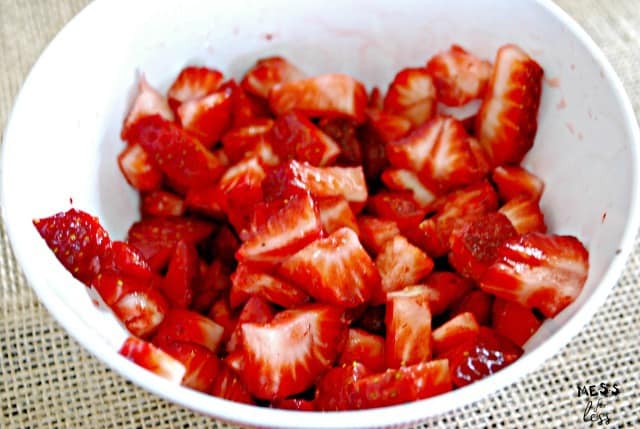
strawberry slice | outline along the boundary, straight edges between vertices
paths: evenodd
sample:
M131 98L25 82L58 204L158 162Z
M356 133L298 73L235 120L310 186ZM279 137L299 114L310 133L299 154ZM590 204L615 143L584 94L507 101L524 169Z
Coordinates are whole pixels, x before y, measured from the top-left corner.
M358 234L359 234L358 226L355 215L348 202L343 197L333 197L327 198L319 199L318 203L319 214L322 227L324 232L328 235L343 227L348 227Z
M429 306L429 293L427 289L421 286L413 286L397 291L387 293L387 304L385 320L386 328L386 337L385 350L387 367L395 368L427 361L431 359L431 314Z
M517 303L496 298L493 304L492 311L492 326L497 333L510 340L514 343L522 347L533 334L538 330L542 323L536 316L532 310Z
M314 117L344 117L352 119L359 123L364 120L364 113L367 102L367 94L364 85L350 76L342 74L327 74L275 85L269 93L269 105L272 112L278 117L291 110L298 110L307 116Z
M230 269L226 267L220 259L214 259L208 266L204 261L200 261L200 270L198 278L196 278L193 284L193 296L191 306L193 310L203 313L210 309L216 299L223 292L229 290L231 286L230 275Z
M143 148L140 144L134 143L129 145L118 155L118 165L124 177L131 186L140 191L151 191L160 188L163 178L162 172L152 157Z
M93 279L90 285L100 296L106 305L111 307L124 296L134 291L146 289L152 280L149 278L140 278L109 270L97 274Z
M436 111L436 88L431 77L425 68L406 68L397 73L393 81L390 85L384 100L384 111L393 114L401 116L409 120L413 126L417 126L432 118Z
M109 250L100 260L100 267L101 273L107 273L109 272L149 280L153 277L153 273L149 265L142 254L136 249L125 242L117 241L112 241Z
M504 201L508 201L518 197L524 197L535 201L539 201L544 189L544 182L539 178L530 172L523 168L518 166L497 166L492 173L492 179L496 186L500 197Z
M281 399L304 391L313 385L316 380L336 359L344 331L344 325L342 321L342 311L334 307L316 304L284 311L276 315L272 321L266 324L244 323L242 327L245 368L241 375L249 391L258 398L270 400Z
M214 380L210 389L209 388L209 393L214 396L236 402L248 404L254 404L254 401L244 385L239 378L228 366L223 364L219 369L218 375Z
M124 281L121 294L111 305L113 312L132 334L141 338L148 338L153 334L164 319L169 309L169 305L163 295L154 287L148 282L139 281L129 278ZM93 286L100 291L99 286ZM118 280L115 285L120 286Z
M223 220L226 216L223 208L222 203L224 197L219 186L215 185L188 189L184 198L184 202L188 210L205 215L218 220Z
M385 341L383 337L368 332L357 328L352 328L348 330L347 340L338 360L338 364L350 365L357 361L362 364L367 368L374 372L380 372L386 369L385 353L384 349Z
M450 106L462 106L473 99L482 97L486 90L491 75L492 67L488 61L484 61L471 54L458 45L452 45L448 51L440 52L431 58L427 64L426 69L433 79L437 92L439 101Z
M541 95L543 69L520 48L512 44L501 47L498 51L486 95L479 111L476 124L477 135L480 142L491 158L494 166L519 163L532 146L537 129L537 118Z
M164 343L159 347L165 352L181 363L186 370L182 380L181 384L187 387L200 391L205 392L210 389L218 375L219 369L221 364L218 358L208 349L195 343L177 341L175 342Z
M233 108L233 101L231 89L212 93L204 97L183 102L177 109L177 114L184 129L197 137L199 141L207 147L211 147L216 143L231 124L231 116Z
M330 118L324 118L319 121L318 127L337 144L340 152L336 160L337 164L343 166L356 166L364 164L364 155L362 145L357 134L356 125L353 120L342 118L328 117Z
M308 400L297 398L292 398L288 399L283 399L274 401L271 405L273 408L290 410L299 411L315 411L315 406L313 402Z
M412 122L405 117L382 111L380 112L368 112L367 120L367 124L377 137L382 140L383 143L389 143L401 139L407 135L412 127Z
M231 162L236 163L245 156L246 152L253 150L259 143L268 139L269 133L274 124L273 119L261 118L241 127L233 128L227 132L222 137L222 143L224 152L229 158Z
M475 137L469 137L468 141L470 149L476 162L477 168L482 177L486 177L491 170L491 161L487 153L483 147ZM467 126L465 125L468 133L473 134L473 132L469 130ZM470 118L475 120L474 117Z
M193 287L199 271L199 261L197 251L194 245L190 243L181 240L176 245L175 250L172 256L165 276L161 285L162 290L174 308L189 308L193 297Z
M442 357L448 359L452 384L457 387L462 387L492 374L509 365L519 358L523 353L522 349L508 340L495 333L491 328L480 327L475 339L466 342L446 352Z
M224 167L219 159L197 140L176 125L156 115L142 118L133 124L129 133L130 141L139 143L153 158L158 166L169 179L178 186L185 188L213 184L222 174Z
M494 212L476 218L460 222L454 228L449 238L450 252L448 256L449 264L460 274L478 282L497 256L497 251L504 241L517 235L516 231L507 217L500 213Z
M473 314L478 324L483 325L489 325L491 314L491 310L493 302L493 296L481 290L475 289L470 291L465 295L451 308L451 314L456 315L468 312Z
M213 241L210 247L213 256L219 259L228 267L233 267L236 263L235 254L240 247L241 243L237 236L233 232L231 228L227 225L223 225L213 237Z
M478 334L479 330L479 326L473 314L469 312L464 312L455 316L433 331L432 336L433 351L435 356L439 356L451 349L465 342L474 340Z
M380 219L375 217L362 215L357 220L360 240L366 250L375 255L379 254L385 247L386 243L394 237L401 234L397 225L393 220Z
M356 393L354 401L354 408L361 409L383 407L427 398L450 391L452 386L448 360L441 359L393 369L389 369L382 373L367 376L356 381L355 386Z
M221 343L223 332L223 328L212 320L207 317L193 311L177 309L173 308L168 312L153 339L153 343L158 346L164 348L165 345L177 342L197 344L215 353Z
M208 317L223 328L222 343L226 345L235 329L238 322L237 317L234 316L227 299L223 296L214 302L208 313Z
M529 308L537 308L547 317L553 317L575 300L581 291L586 281L589 267L588 252L579 240L571 236L546 235L539 233L529 233L506 241L498 250L498 258L486 272L480 283L482 289L501 298L519 303Z
M399 229L403 232L418 226L427 213L415 200L411 191L382 191L370 197L367 206L368 210L379 218L395 222Z
M156 216L163 217L174 216L178 217L184 215L186 209L183 198L171 192L160 190L155 190L142 196L141 207L141 212L143 216Z
M235 271L231 276L232 286L229 297L231 307L235 308L241 305L245 302L253 295L257 295L268 301L285 308L295 307L303 304L309 301L308 295L297 287L291 284L259 270L253 269L245 264L240 263Z
M329 370L321 377L316 386L314 404L319 411L336 411L354 409L357 396L355 383L359 380L370 374L370 372L363 364L354 361L334 367Z
M531 232L537 232L544 233L548 231L544 219L544 215L541 210L538 202L521 196L510 200L501 207L498 211L509 219L509 220L518 234L525 234Z
M186 372L186 368L180 361L148 342L132 336L129 336L122 345L118 352L121 355L140 366L174 383L179 384Z
M421 283L428 291L429 306L433 315L437 316L442 314L462 299L473 286L471 281L451 272L441 271L434 271Z
M129 141L129 133L133 125L142 118L148 116L158 115L168 121L174 121L174 114L166 100L159 92L149 85L144 75L139 78L138 87L138 91L131 108L124 122L121 134L121 139Z
M353 308L368 301L372 295L380 286L380 278L375 265L360 243L356 234L353 230L345 227L336 231L329 236L315 241L292 256L283 263L279 270L282 275L296 284L310 295L319 301L333 304L345 308Z
M244 357L240 349L242 345L243 332L242 328L243 324L248 323L264 324L269 322L275 317L275 311L268 301L259 296L251 296L242 309L238 317L237 323L226 345L226 351L231 354L238 352L240 354L236 358L243 361Z
M401 235L397 235L388 241L381 252L378 255L375 261L376 266L380 274L382 290L383 295L379 299L380 304L385 301L385 294L398 290L406 286L417 284L419 280L427 276L432 270L434 266L433 260L426 254L418 248L409 243L407 239Z
M202 98L216 91L221 85L223 78L223 74L218 71L204 67L192 66L188 66L183 69L171 86L168 92L169 103L174 110L182 103Z
M271 89L277 85L291 82L305 78L305 74L294 65L282 57L276 56L258 60L254 67L248 71L242 80L241 84L244 90L249 93L262 98L267 98Z
M33 220L33 224L61 264L77 279L87 285L100 269L100 260L109 250L111 242L107 232L100 224L97 218L77 209L71 209L65 212L61 212L49 217Z
M295 159L301 162L307 162L312 165L317 166L323 166L332 164L338 157L341 151L335 141L313 124L310 120L297 111L291 111L279 117L276 121L270 133L270 137L276 154L281 160L288 160Z
M368 102L367 107L369 112L378 112L382 111L383 107L384 100L383 95L380 89L377 86L372 88L369 94Z
M218 198L221 198L220 203L230 222L239 234L247 225L250 219L255 205L263 200L262 183L266 175L265 171L257 157L254 156L243 159L226 170L217 186L219 190Z
M245 92L243 88L237 84L234 80L230 80L221 86L219 90L231 90L233 95L233 115L232 128L244 127L253 123L257 120L272 118L267 102L263 99L251 95Z
M423 208L427 207L436 200L436 196L434 192L427 188L413 171L404 169L388 169L383 172L381 177L382 181L389 189L399 191L411 191L414 200Z

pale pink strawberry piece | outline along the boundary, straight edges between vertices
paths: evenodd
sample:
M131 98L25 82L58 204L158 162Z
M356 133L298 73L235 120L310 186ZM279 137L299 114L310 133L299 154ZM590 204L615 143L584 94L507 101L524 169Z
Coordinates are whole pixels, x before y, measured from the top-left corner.
M320 219L324 232L328 235L343 227L348 227L358 234L359 232L357 221L352 209L348 202L341 197L320 198L317 203L318 205Z
M177 109L177 114L183 128L198 138L201 143L210 148L219 141L223 134L231 126L231 117L233 106L232 94L230 90L225 90L212 93L204 97L183 102Z
M425 68L408 68L400 71L395 77L393 81L390 85L384 100L384 111L401 116L409 120L413 126L417 126L432 118L436 110L436 88L431 77Z
M128 136L131 126L143 117L148 116L158 115L168 121L174 121L174 114L169 105L167 99L163 96L148 83L144 75L141 75L139 79L137 93L130 110L124 122L121 134L122 139L129 141Z
M193 311L177 309L171 309L167 314L154 337L153 341L157 346L164 347L164 345L176 342L185 342L197 344L215 353L218 349L221 343L224 330L222 327L209 318Z
M411 170L390 168L383 172L381 178L384 184L390 189L400 191L408 190L412 192L414 200L423 207L427 207L437 199L436 194L425 186L420 180L417 174Z
M185 102L202 98L218 90L223 81L223 74L218 71L204 67L192 66L188 66L183 69L173 83L168 92L169 103L173 109L177 109L179 105Z
M541 210L537 201L529 199L525 197L517 197L506 202L498 211L507 217L515 229L519 234L525 234L531 232L537 232L544 233L548 231L544 220L544 215Z
M268 301L285 308L289 308L301 305L309 301L309 296L298 287L260 270L254 269L240 262L235 272L231 276L232 285L229 296L230 304L233 308L240 306L249 299L252 295L256 295L260 296Z
M504 202L519 197L524 197L535 201L539 201L544 189L544 182L532 173L521 167L517 166L497 166L492 173L492 179L496 186L500 197Z
M150 191L155 190L161 187L163 178L162 172L154 160L152 156L147 153L141 145L137 143L133 143L128 145L118 156L118 165L124 177L131 186L140 191Z
M186 372L186 369L182 363L167 353L156 347L150 343L133 336L129 336L122 345L118 353L140 366L174 383L179 384Z
M479 330L479 326L473 314L469 312L464 312L453 317L432 332L432 338L433 352L435 356L439 356L443 353L460 344L473 339L477 336Z
M262 98L267 98L271 89L275 86L279 84L287 83L302 79L306 77L305 73L303 72L290 62L283 58L278 56L274 56L258 60L256 64L249 70L243 78L241 84L244 90L249 93Z

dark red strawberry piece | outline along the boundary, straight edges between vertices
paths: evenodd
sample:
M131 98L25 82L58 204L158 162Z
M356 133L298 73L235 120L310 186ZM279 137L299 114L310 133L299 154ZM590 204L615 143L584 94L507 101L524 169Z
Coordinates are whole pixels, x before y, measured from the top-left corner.
M393 81L390 85L384 100L384 111L401 116L409 120L413 126L417 126L430 119L436 113L436 89L431 77L425 68L408 68L400 71L395 77Z
M193 296L191 304L192 309L199 312L205 312L210 309L216 299L225 291L229 290L231 286L230 275L230 269L225 266L220 259L215 259L208 265L201 259L199 273L193 284Z
M168 312L153 339L154 344L160 347L176 342L197 344L215 353L218 349L222 339L223 331L222 327L209 318L193 311L176 309L174 308Z
M372 254L377 254L381 252L385 246L386 243L394 237L401 234L397 225L394 221L368 216L360 216L357 220L360 240L364 247Z
M363 364L353 361L332 368L325 373L317 383L314 404L319 411L336 411L353 409L357 398L355 383L359 380L370 374L370 370L366 368Z
M131 186L140 191L151 191L160 188L163 178L162 172L154 160L143 148L140 144L135 143L127 146L118 156L118 165L124 177Z
M193 287L199 272L199 264L198 255L195 246L192 244L181 240L177 243L173 254L169 263L166 275L161 284L161 288L167 298L174 308L188 308L191 304L193 296Z
M367 368L374 372L380 372L386 370L386 361L384 348L385 344L384 337L373 334L358 328L349 328L346 342L338 360L338 364L350 365L357 361L362 364Z
M134 100L131 108L124 122L121 134L121 139L129 141L129 133L133 125L139 120L144 117L158 115L168 121L174 121L174 114L169 105L166 99L147 82L143 74L138 81L138 91Z
M518 197L510 200L501 207L500 206L499 212L508 218L511 223L518 234L525 234L531 232L535 232L544 233L548 231L544 220L544 216L537 201L528 199L527 197Z
M493 302L493 297L487 293L477 289L474 289L469 292L460 299L452 308L452 314L457 315L463 313L468 312L473 314L478 324L483 325L489 325L491 316L491 310Z
M237 236L236 236L228 225L223 225L213 237L213 241L211 245L211 249L214 257L219 259L228 267L232 267L236 264L235 255L241 244Z
M188 66L182 70L170 88L168 92L169 103L174 110L182 103L202 98L216 91L221 85L223 78L223 74L218 71L204 67Z
M163 344L159 346L162 350L180 362L185 367L186 372L182 380L182 385L203 392L209 391L215 380L218 374L221 364L215 354L208 349L196 343L176 341Z
M240 306L253 295L257 295L273 303L285 308L296 307L309 301L309 296L298 287L259 270L253 269L245 264L240 263L231 277L232 282L232 286L229 297L230 301L230 305L234 308Z
M132 336L130 336L124 342L118 352L123 356L140 366L164 378L177 384L181 382L187 370L180 361L148 342Z
M254 67L248 71L242 80L241 84L244 90L253 95L263 98L267 98L271 89L276 85L291 82L305 78L305 74L294 65L282 57L275 56L258 60Z
M518 166L497 166L492 173L492 179L496 186L500 197L504 201L509 201L518 197L524 197L538 202L544 189L544 182L539 178L530 172L523 168Z
M439 356L451 349L456 347L460 344L474 340L478 334L479 330L479 326L473 313L465 312L457 315L447 321L432 332L432 337L433 351L435 356Z
M492 309L492 326L497 333L510 340L514 343L522 347L527 341L538 329L542 323L536 316L532 310L517 303L497 298L494 301Z
M342 118L328 117L330 118L323 118L319 123L319 128L337 144L340 152L336 160L337 164L343 166L355 166L364 165L364 156L362 144L359 139L357 134L356 125L353 120Z
M170 192L159 190L155 190L142 196L141 207L142 216L158 216L162 217L173 216L183 216L186 208L183 199L179 196Z
M353 325L361 328L372 334L383 336L385 335L385 308L384 304L379 306L367 306L359 319Z
M270 405L274 408L290 410L297 411L315 411L315 407L313 402L308 400L297 398L293 398L289 399L283 399L275 401Z
M428 291L429 306L432 313L435 316L442 314L452 306L461 300L474 285L471 281L451 272L441 271L434 271L421 283Z
M348 202L343 197L331 197L318 200L318 206L320 219L322 226L324 232L328 235L343 227L348 227L358 234L359 232L356 218Z
M212 147L221 137L226 130L230 127L231 123L233 107L233 100L231 90L225 90L212 93L204 97L183 102L177 109L177 114L184 129L193 135L197 137L199 141L207 147Z

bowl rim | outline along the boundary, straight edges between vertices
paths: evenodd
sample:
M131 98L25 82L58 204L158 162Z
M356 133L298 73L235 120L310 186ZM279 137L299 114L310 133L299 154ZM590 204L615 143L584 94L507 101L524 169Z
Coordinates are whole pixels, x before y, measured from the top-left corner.
M633 108L619 77L600 49L582 27L557 5L550 0L527 0L539 5L568 29L589 52L601 68L623 110L623 120L631 136L632 178L629 211L618 253L591 295L569 320L539 346L512 365L491 376L460 389L419 401L376 409L335 412L303 412L265 408L232 402L176 385L148 371L141 371L140 367L123 357L101 337L94 334L75 312L64 310L68 304L50 289L28 282L50 313L75 340L112 370L129 380L160 397L202 414L237 424L263 427L304 428L362 428L371 426L370 422L382 427L402 423L418 422L454 410L459 410L515 382L538 367L577 334L603 303L621 275L634 246L635 239L640 223L640 185L639 180L640 158L640 132ZM51 55L67 34L87 16L100 14L101 9L108 4L107 0L97 0L88 5L66 24L44 50L29 72L16 98L3 135L0 170L4 171L9 132L12 126L12 118L24 103L22 95L43 59ZM10 243L18 261L28 260L29 249L21 245L10 225L5 222ZM4 190L8 185L4 173L0 187L3 221L7 219L7 194ZM29 274L24 270L25 277L29 280Z

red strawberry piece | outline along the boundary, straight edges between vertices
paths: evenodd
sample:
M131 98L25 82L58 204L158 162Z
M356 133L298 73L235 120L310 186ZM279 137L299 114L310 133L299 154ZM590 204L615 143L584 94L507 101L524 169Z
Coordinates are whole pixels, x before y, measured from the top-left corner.
M493 302L493 297L487 293L477 289L474 289L469 292L454 305L452 309L452 314L457 315L462 313L469 312L473 314L478 324L483 325L489 325L491 316L491 310Z
M473 137L469 137L468 141L470 149L474 158L479 172L482 177L485 177L491 170L491 161L487 153L477 139Z
M164 319L169 309L169 304L162 294L148 282L136 281L130 278L125 281L121 296L111 305L113 312L132 334L141 338L146 338L152 335Z
M332 138L335 143L337 143L340 152L336 160L337 164L344 166L356 166L364 164L364 155L362 145L357 135L356 125L353 120L342 118L329 117L321 119L318 126L327 135Z
M296 286L275 277L259 270L253 269L241 262L231 277L232 282L232 286L229 297L231 306L234 308L240 306L253 295L257 295L273 303L285 308L289 308L301 305L309 301L308 295Z
M213 303L208 313L208 317L214 321L217 324L223 328L222 343L226 344L234 331L238 322L231 309L227 299L225 297L221 297Z
M356 234L351 229L344 227L325 238L319 239L310 244L292 256L283 263L279 270L282 276L292 281L317 300L346 308L353 308L368 301L374 292L380 288L380 278L375 265L360 243Z
M370 372L363 364L353 361L330 369L323 375L317 383L314 404L319 411L336 411L354 409L357 397L355 383L359 380L370 374Z
M207 147L211 147L219 140L222 135L231 125L231 116L233 108L233 100L231 90L215 92L204 97L183 102L177 109L177 114L183 128L198 138L199 141Z
M470 340L474 340L479 331L479 326L473 313L465 312L457 315L447 321L432 332L432 337L433 351L435 356L439 356L451 349Z
M34 219L33 224L61 264L76 278L87 286L100 269L100 260L109 250L111 242L107 232L100 224L97 218L77 209L71 209L46 218Z
M442 314L452 306L461 300L474 285L471 281L451 272L439 271L433 271L427 278L423 280L422 284L428 291L429 306L432 313L435 316Z
M162 217L173 216L183 216L185 212L185 205L183 199L179 196L170 192L159 190L155 190L142 196L141 207L142 216L158 216Z
M223 328L219 325L209 318L193 311L176 309L174 308L168 312L154 337L153 342L158 346L163 347L167 344L177 342L198 344L214 353L217 351L222 340Z
M408 134L412 127L412 122L405 117L386 112L368 112L367 124L375 134L384 143L389 143L403 138Z
M223 207L223 203L224 195L218 184L202 187L192 188L188 189L184 199L184 203L189 210L209 216L214 218L220 220L225 218L225 213Z
M231 90L233 95L233 116L232 128L244 127L253 123L259 119L271 118L272 117L266 100L247 94L234 80L230 80L221 86L220 90Z
M162 172L152 157L143 148L140 144L135 143L127 146L118 156L118 165L124 177L131 186L140 191L151 191L160 188L163 178Z
M154 276L151 268L142 254L136 249L125 242L117 241L113 241L107 253L100 259L100 268L101 272L108 272L126 275L143 279L150 279Z
M386 369L385 353L384 349L385 341L383 337L368 332L357 328L349 328L346 342L338 361L339 364L349 365L355 362L361 363L367 368L374 372L380 372Z
M267 139L270 131L275 123L272 119L261 118L241 127L231 129L222 136L222 143L224 152L233 163L237 162L244 157L247 152L255 148L261 142Z
M281 160L274 150L274 146L270 143L268 139L265 139L260 141L252 148L248 150L245 154L246 157L250 157L254 156L258 158L263 165L268 167L272 167L276 166L281 163Z
M227 290L231 287L230 275L230 271L219 259L215 259L208 265L204 262L200 260L200 272L198 278L194 281L193 288L193 296L191 306L195 311L204 312L210 309L217 297L223 292Z
M394 221L368 216L360 216L357 220L360 240L364 247L373 254L379 254L384 248L386 243L394 237L401 234L397 225Z
M479 111L476 125L477 135L480 142L491 158L494 166L519 163L532 146L537 129L537 118L540 101L543 72L542 68L521 49L513 44L502 46L498 51L486 95Z
M435 201L436 197L435 193L424 185L413 171L404 169L388 169L383 172L381 177L382 181L389 189L397 191L411 191L414 200L422 207L427 207Z
M271 264L278 263L299 250L320 236L321 226L316 206L312 198L308 195L300 194L287 199L282 208L273 214L263 223L256 225L254 234L244 242L236 253L236 258L241 262L249 262L265 264Z
M289 399L283 399L274 401L271 405L273 408L290 410L299 411L315 411L315 407L313 402L308 400L297 398L293 398Z
M119 299L133 291L146 289L151 280L149 279L139 278L108 270L100 273L94 277L90 285L97 291L106 305L110 307L114 305Z
M488 61L484 61L471 54L458 45L452 45L448 51L440 52L431 58L427 64L426 69L432 77L438 93L438 100L449 106L462 106L473 99L482 97L486 90L491 75L492 67Z
M284 311L276 315L270 323L263 324L247 323L242 324L243 346L245 361L245 370L240 374L249 391L258 398L270 400L281 399L304 391L311 387L318 377L332 365L338 355L338 346L342 341L344 326L342 319L342 311L334 307L316 304Z
M517 303L497 298L494 301L492 309L492 326L496 332L519 346L523 346L527 341L538 329L542 323L536 316L532 310Z
M402 116L410 120L413 126L417 126L428 120L435 114L436 108L436 89L431 77L425 68L408 68L400 71L395 77L393 81L390 85L384 100L384 111Z
M220 259L227 267L231 267L236 263L235 254L241 245L240 241L228 225L223 225L213 237L213 242L211 245L211 249L214 257Z
M497 256L497 251L504 241L517 235L516 231L507 217L500 213L494 212L458 223L449 237L450 251L448 258L450 265L460 274L478 282Z
M174 121L174 114L166 100L160 93L150 86L143 74L138 83L138 91L134 100L131 108L124 122L121 137L123 140L130 141L129 133L133 125L142 118L148 116L158 115L168 121Z
M354 408L376 408L409 402L430 397L450 391L452 386L448 360L441 359L393 369L389 369L380 374L375 374L359 379L355 384L356 396Z
M278 116L292 110L298 110L309 117L344 117L352 119L359 123L364 120L364 112L367 102L366 90L363 84L351 77L343 74L327 74L280 84L273 87L269 94L269 105L273 113Z
M233 371L225 365L221 365L217 376L214 380L209 392L212 395L221 398L236 402L248 404L254 404L254 401L244 385Z
M182 239L190 244L196 244L211 234L214 229L214 225L208 222L187 218L149 218L134 223L129 230L127 242L141 252L153 270L158 272L167 264L173 253L177 243Z
M140 366L174 383L180 383L187 370L180 361L148 342L132 336L130 336L124 342L118 352L126 358Z
M279 117L272 128L270 134L270 138L273 143L274 150L278 157L283 160L288 160L295 159L302 162L307 162L312 165L317 166L323 166L332 164L340 154L340 149L334 140L317 127L308 119L300 113L296 111L291 111Z
M510 200L501 207L498 211L508 218L511 223L518 234L525 234L531 232L536 232L545 233L547 229L544 219L544 215L539 207L539 203L526 197L518 197Z
M369 112L373 111L376 112L381 111L383 108L384 99L383 95L381 91L378 87L373 87L370 92L369 95L367 106Z
M334 197L330 198L323 198L318 201L318 206L320 219L324 232L328 235L343 227L348 227L358 234L359 232L355 216L348 202L343 197Z
M376 265L381 277L381 283L383 296L379 297L381 302L384 302L385 298L384 294L400 289L404 287L417 284L419 280L425 277L432 271L434 264L431 258L417 247L410 244L406 238L401 235L397 235L387 242L382 250L378 255L375 261Z
M182 70L170 88L168 92L169 103L174 110L182 103L202 98L218 90L223 80L223 74L218 71L204 67L188 66Z
M524 197L538 202L544 189L544 182L539 178L522 167L516 166L497 166L492 173L492 180L496 185L500 198L504 201L508 201L518 197Z
M473 339L447 351L442 357L448 359L452 384L457 387L462 387L485 377L493 374L517 360L523 353L522 349L507 339L502 337L489 328L480 327L477 336Z
M575 300L581 291L586 281L589 267L588 252L579 240L571 236L546 235L539 233L529 233L506 241L498 250L498 257L482 278L480 286L483 290L504 299L517 302L529 308L537 308L547 317L553 317Z
M218 185L219 191L222 198L221 204L230 222L238 232L245 228L251 216L254 205L263 200L262 183L266 174L258 158L254 156L242 160L227 170L222 177Z
M248 323L265 324L271 321L275 315L275 311L268 301L261 297L254 295L248 299L238 317L237 323L226 345L226 351L229 353L240 351L243 343L243 324ZM237 358L244 360L242 353Z
M418 226L426 214L426 210L422 208L415 200L411 191L396 191L392 192L386 191L382 191L370 197L368 204L368 210L381 219L394 221L402 232Z
M199 263L197 251L194 245L180 240L176 245L175 250L170 260L166 275L160 287L174 308L188 308L191 304L193 296L193 286L199 273Z
M386 338L385 349L387 366L393 368L420 363L431 359L431 313L429 307L429 294L427 289L421 286L413 286L397 291L388 293L385 321L386 327Z
M208 349L200 345L194 343L177 341L175 342L163 343L160 348L175 359L182 363L186 370L186 372L182 380L182 385L200 391L205 392L209 390L213 384L218 374L221 365L219 359Z
M244 90L249 93L262 98L267 98L272 87L276 85L291 82L305 78L305 74L294 65L282 57L275 56L258 60L253 68L249 70L242 80L241 84Z

